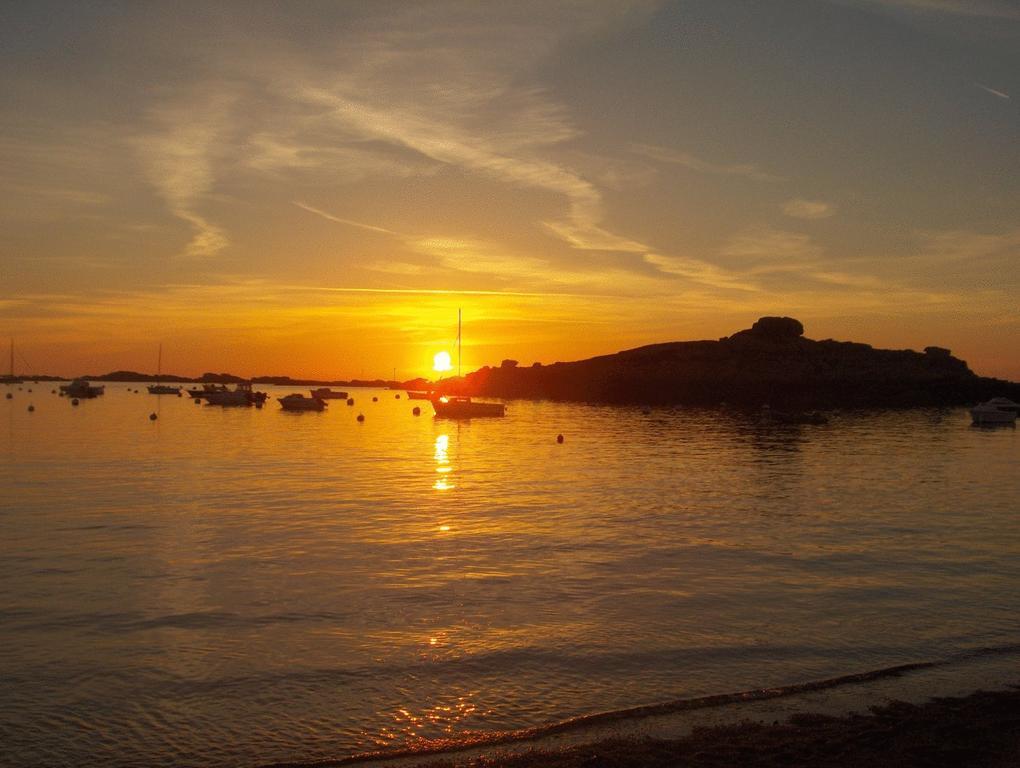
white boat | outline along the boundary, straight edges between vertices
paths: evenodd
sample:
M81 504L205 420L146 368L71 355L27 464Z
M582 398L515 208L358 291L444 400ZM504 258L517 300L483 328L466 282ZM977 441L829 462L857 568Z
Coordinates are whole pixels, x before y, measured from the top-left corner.
M341 399L345 400L349 397L347 392L333 390L327 387L310 390L311 398L317 398L322 400L337 399Z
M485 402L477 401L465 396L442 396L431 400L436 417L443 418L501 417L505 415L505 405L501 403Z
M284 410L293 411L321 411L325 409L326 405L325 401L316 397L307 397L299 393L295 393L279 398L279 403Z
M970 409L973 425L980 425L1009 424L1015 424L1017 417L1017 411L1005 410L994 405L989 402L978 405Z
M253 391L251 383L242 382L235 385L235 389L229 390L212 391L205 393L204 398L209 405L224 406L224 407L235 406L246 407L254 405L258 407L262 406L267 398L267 393Z
M182 387L166 385L160 383L161 375L161 367L162 345L159 345L156 384L148 385L147 389L150 394L161 395L175 395L180 396Z

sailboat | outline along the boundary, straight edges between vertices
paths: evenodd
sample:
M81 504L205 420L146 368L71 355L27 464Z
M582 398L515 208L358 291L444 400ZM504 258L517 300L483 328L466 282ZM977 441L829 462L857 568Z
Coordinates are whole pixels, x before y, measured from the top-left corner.
M161 371L162 343L159 347L156 384L148 385L147 389L150 394L162 395L164 394L177 395L181 395L181 386L176 386L164 385L160 383Z
M15 377L14 372L14 341L11 337L10 344L10 371L8 375L0 377L0 381L7 384L19 384L24 382L21 378Z
M501 403L481 402L473 400L467 396L442 395L432 397L432 404L437 418L463 418L505 416L505 405ZM461 349L462 333L461 310L458 308L458 329L457 340L458 366L457 370L459 379L461 373Z

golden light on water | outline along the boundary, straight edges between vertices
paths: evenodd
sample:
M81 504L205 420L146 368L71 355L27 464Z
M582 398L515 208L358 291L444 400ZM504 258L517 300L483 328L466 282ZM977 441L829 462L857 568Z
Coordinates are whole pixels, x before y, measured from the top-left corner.
M434 355L433 362L433 370L437 372L447 372L452 370L452 363L450 354L445 351L440 351Z
M447 475L452 472L452 468L449 457L449 435L445 434L441 434L436 437L434 458L436 463L436 471L439 476L432 487L434 490L443 491L452 489L454 485Z

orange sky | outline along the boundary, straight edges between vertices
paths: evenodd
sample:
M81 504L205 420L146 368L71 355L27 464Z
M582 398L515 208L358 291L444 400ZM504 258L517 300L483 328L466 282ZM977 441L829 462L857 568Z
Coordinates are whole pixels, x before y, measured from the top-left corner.
M514 358L525 364L582 358L648 343L727 336L769 313L802 319L809 337L848 339L897 348L950 347L979 373L1020 379L1017 257L1020 253L1017 82L1020 77L1020 11L997 0L825 0L760 4L703 2L344 4L332 6L221 3L209 8L127 4L21 4L2 12L0 49L0 333L16 338L18 372L71 374L154 369L161 342L165 372L196 375L206 371L333 378L429 375L436 351L454 351L457 309L464 309L464 369Z

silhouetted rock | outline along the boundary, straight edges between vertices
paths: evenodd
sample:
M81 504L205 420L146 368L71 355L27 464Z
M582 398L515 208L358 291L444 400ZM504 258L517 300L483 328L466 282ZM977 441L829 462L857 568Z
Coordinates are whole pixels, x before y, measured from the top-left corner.
M804 332L804 328L801 322L789 317L762 317L752 325L750 332L755 335L772 338L796 338L802 336Z
M803 338L803 325L792 317L762 317L753 327L716 341L676 342L652 345L586 360L535 367L485 367L458 379L446 380L438 386L444 392L486 396L624 403L711 405L725 403L757 408L766 402L781 408L806 408L947 405L971 403L1000 395L1020 400L1020 385L977 376L965 364L941 347L928 347L925 352L875 349L866 344Z

